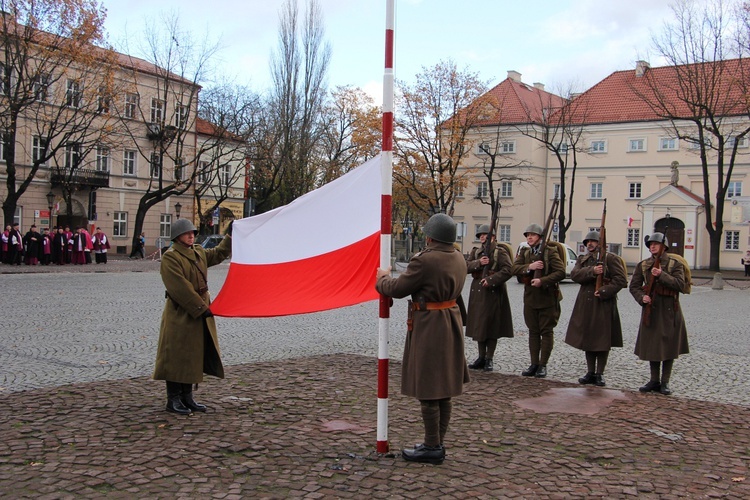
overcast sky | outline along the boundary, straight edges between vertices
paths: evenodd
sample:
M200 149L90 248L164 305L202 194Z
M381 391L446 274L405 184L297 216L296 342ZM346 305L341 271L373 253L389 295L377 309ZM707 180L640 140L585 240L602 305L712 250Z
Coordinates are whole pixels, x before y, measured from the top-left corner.
M461 67L477 73L492 86L506 78L508 69L519 71L525 83L542 82L550 91L577 81L581 89L590 87L614 71L633 68L637 59L649 60L654 67L662 62L650 56L652 33L658 33L671 13L668 0L545 0L514 2L502 0L396 0L396 79L411 81L423 67L430 67L449 57ZM159 20L163 12L178 12L181 24L197 38L208 36L221 42L220 65L221 71L259 92L269 87L269 55L277 47L278 13L283 0L127 0L103 0L108 12L106 27L111 42L122 51L126 34L131 46L142 35L145 19ZM329 85L358 85L381 101L384 57L385 0L319 0L323 13L327 39L332 47Z

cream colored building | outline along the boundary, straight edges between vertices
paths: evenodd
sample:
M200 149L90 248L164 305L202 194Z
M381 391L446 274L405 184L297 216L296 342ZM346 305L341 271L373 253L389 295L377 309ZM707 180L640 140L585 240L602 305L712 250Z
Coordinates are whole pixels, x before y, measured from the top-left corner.
M667 227L671 250L683 254L693 269L709 268L709 237L705 225L703 177L697 148L673 137L669 122L656 118L632 92L645 71L657 71L640 62L637 69L614 73L575 99L586 99L587 113L578 145L577 164L572 220L566 236L566 244L577 250L582 251L581 242L588 231L599 227L605 197L607 201L607 242L631 265L646 257L644 236ZM476 227L490 220L490 207L476 199L477 194L486 196L486 177L478 170L488 160L480 145L501 147L505 152L502 159L509 164L525 163L515 169L524 178L493 182L501 192L498 238L515 246L524 240L523 232L529 223L544 224L553 198L561 182L558 160L539 142L523 133L529 126L527 117L540 112L551 98L541 84L525 85L517 72L509 72L509 77L490 91L502 96L503 116L476 129L474 155L465 164L465 171L471 180L455 207L454 218L467 226L465 250L477 243L474 233ZM744 196L750 188L750 151L746 137L740 143L725 210L720 262L723 269L741 269L740 258L750 246L750 197ZM746 128L750 122L746 115L725 121ZM573 160L568 157L567 194L570 197L570 170ZM709 196L715 196L716 186L712 183ZM717 182L712 174L710 182Z

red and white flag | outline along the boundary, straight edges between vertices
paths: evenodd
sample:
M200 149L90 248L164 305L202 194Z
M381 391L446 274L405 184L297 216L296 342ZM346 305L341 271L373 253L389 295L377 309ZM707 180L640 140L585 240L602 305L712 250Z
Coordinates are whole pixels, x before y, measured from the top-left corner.
M375 273L380 261L381 191L381 157L377 156L341 177L298 198L289 204L259 215L234 221L232 239L232 256L226 281L210 307L214 315L231 317L265 317L307 313L352 305L379 298L374 286Z
M631 227L634 220L632 217L628 217L627 222L627 227Z

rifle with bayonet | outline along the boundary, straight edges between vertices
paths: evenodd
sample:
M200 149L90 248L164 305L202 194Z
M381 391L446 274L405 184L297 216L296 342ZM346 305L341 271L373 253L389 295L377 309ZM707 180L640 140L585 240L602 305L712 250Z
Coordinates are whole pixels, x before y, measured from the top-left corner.
M534 260L542 260L547 246L548 241L551 236L551 231L553 223L557 215L557 211L559 204L559 200L556 195L553 201L550 211L541 236L541 244L539 252ZM533 279L540 279L543 275L543 269L536 269L534 272Z
M498 215L499 210L501 206L500 199L500 190L498 190L495 206L493 207L489 229L483 247L483 254L489 258L490 262L483 267L482 275L482 279L486 278L489 273L492 263L491 258L493 236L495 235Z
M605 226L606 218L606 210L607 200L605 197L600 227L599 228L599 240L597 261L596 265L602 265L602 274L596 276L595 293L598 293L604 282L604 277L606 270L606 252L607 254L606 245L606 230Z
M654 261L653 266L649 269L648 284L644 286L645 294L649 296L651 300L645 306L643 314L643 324L646 326L650 326L650 319L655 289L656 279L650 271L652 269L661 269L661 258L666 249L666 236L668 228L665 224L664 233L664 237L659 252L655 255L653 255ZM644 280L647 278L644 275Z

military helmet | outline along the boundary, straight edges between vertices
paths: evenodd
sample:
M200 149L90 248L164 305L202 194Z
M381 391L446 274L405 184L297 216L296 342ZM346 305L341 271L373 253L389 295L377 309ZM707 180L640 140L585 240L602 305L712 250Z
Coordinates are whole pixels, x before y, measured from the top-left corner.
M489 226L488 224L484 224L480 226L479 227L476 232L476 237L479 238L481 234L489 234Z
M451 217L445 214L439 213L430 217L423 229L424 234L434 240L447 243L452 243L456 241L457 225Z
M654 233L646 236L644 240L646 246L649 246L651 242L657 242L662 244L666 246L667 242L666 238L664 234L659 232Z
M170 239L173 241L179 236L187 232L191 231L195 234L197 234L197 229L191 221L187 219L179 219L171 225L171 234Z
M586 245L589 240L593 240L599 242L600 238L600 233L597 231L589 231L583 240L583 244Z
M525 237L530 233L533 233L541 236L543 232L543 231L542 227L538 224L532 223L525 229L523 233Z

